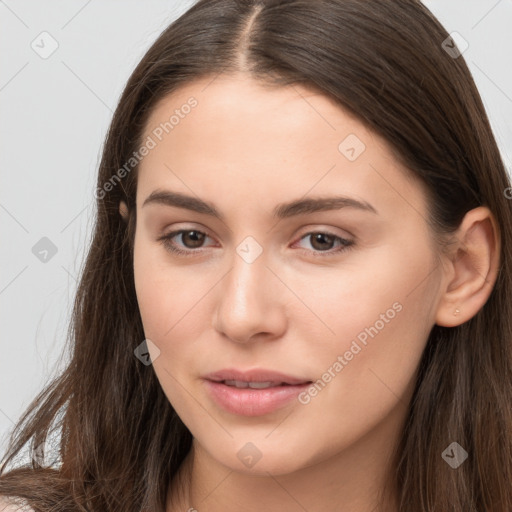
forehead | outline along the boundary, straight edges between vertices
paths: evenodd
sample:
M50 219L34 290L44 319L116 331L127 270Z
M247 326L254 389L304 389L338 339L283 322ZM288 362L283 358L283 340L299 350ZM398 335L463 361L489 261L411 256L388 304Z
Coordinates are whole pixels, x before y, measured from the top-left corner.
M220 75L194 81L181 87L158 102L151 114L145 129L144 140L152 139L155 147L142 159L139 169L137 199L138 204L156 188L169 188L224 202L233 194L260 207L268 200L268 211L277 202L310 194L324 195L333 191L363 197L370 202L410 210L411 204L421 211L425 208L420 182L409 178L409 173L394 157L385 140L369 129L354 116L330 98L313 89L298 85L277 88L265 86L242 75L226 76ZM252 206L246 202L245 208Z
M326 150L328 145L338 154L338 142L343 133L351 130L362 139L374 138L374 134L368 131L359 120L344 109L332 99L316 90L297 84L285 87L268 86L240 74L234 74L200 79L185 85L160 100L154 108L146 127L145 134L149 135L153 129L169 120L176 111L184 110L188 112L171 121L173 125L163 136L171 134L176 142L180 137L180 133L186 131L189 124L193 123L196 138L204 137L205 146L212 137L219 138L224 136L235 137L247 147L267 143L267 149L279 150L296 149L296 144L306 139L317 144L307 144L314 154ZM189 108L186 103L192 98L198 103L195 107ZM221 151L229 149L225 144L215 149ZM375 140L374 144L384 142ZM287 139L290 144L283 144ZM273 139L275 144L269 144Z

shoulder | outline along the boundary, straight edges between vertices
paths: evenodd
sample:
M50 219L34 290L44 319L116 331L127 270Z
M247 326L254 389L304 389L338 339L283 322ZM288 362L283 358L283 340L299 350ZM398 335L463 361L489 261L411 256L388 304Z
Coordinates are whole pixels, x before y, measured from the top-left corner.
M33 509L25 505L25 506L18 505L16 504L8 498L0 495L0 512L33 512Z

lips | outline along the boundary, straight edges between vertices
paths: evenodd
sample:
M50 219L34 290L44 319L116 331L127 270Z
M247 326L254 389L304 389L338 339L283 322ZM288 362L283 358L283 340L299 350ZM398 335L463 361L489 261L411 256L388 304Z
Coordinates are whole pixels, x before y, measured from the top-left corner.
M289 386L290 384L274 381L276 382L268 381L262 382L250 381L250 382L235 380L223 380L222 383L226 385L236 387L242 389L246 388L259 389L265 389L270 387L274 387L282 385Z
M298 385L312 382L308 379L287 375L276 371L264 369L255 369L244 371L233 369L226 369L208 374L203 377L208 380L216 382L223 382L229 385L236 385L235 382L244 383L270 383L274 386L281 385ZM239 387L248 387L241 384Z
M297 398L298 394L308 387L312 381L274 371L257 369L243 372L235 369L227 369L209 374L203 377L206 390L212 400L225 411L232 414L248 416L257 416L270 413L288 404Z

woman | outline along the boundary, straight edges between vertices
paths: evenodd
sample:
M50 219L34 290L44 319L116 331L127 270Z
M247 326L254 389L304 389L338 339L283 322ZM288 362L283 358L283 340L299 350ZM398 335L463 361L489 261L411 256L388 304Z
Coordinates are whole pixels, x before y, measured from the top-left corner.
M415 512L478 511L509 512L512 508L512 423L511 268L512 216L506 192L512 190L480 97L466 65L449 34L419 1L392 2L351 0L285 1L201 0L162 33L132 74L118 105L105 144L96 190L98 214L95 232L77 294L73 319L73 357L65 373L40 395L23 418L4 461L0 495L23 498L35 511L328 510ZM61 427L60 464L51 468L38 451L48 432ZM34 451L32 467L6 471L6 466L29 440Z

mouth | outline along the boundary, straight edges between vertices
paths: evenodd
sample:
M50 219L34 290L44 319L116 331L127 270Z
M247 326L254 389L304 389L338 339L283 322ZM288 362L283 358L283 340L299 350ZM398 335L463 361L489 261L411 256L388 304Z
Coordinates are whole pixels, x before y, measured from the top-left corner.
M224 380L219 382L228 386L235 387L241 389L249 388L254 389L265 389L272 388L280 386L292 386L292 384L284 382L278 381L280 382L266 381L262 382L252 381L227 380L226 380Z
M300 384L311 383L312 381L308 379L297 377L272 370L266 369L261 369L241 370L230 368L232 369L225 369L207 374L202 378L216 382L222 382L228 385L242 388L250 386L256 388L273 387L283 385L296 385Z
M311 380L299 378L268 370L254 370L246 372L235 370L223 370L203 377L207 391L211 399L223 410L233 414L247 416L256 416L268 414L287 405L311 384Z

